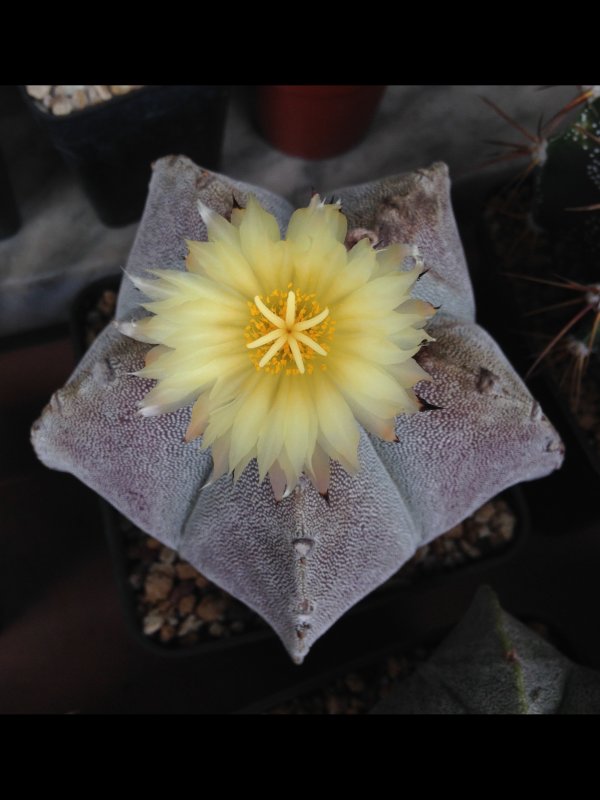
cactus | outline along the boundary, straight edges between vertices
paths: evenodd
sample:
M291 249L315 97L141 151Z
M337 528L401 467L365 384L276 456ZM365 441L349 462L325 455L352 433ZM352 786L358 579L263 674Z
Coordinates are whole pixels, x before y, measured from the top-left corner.
M497 597L489 587L483 586L478 590L466 615L426 662L409 678L397 685L388 696L372 709L371 714L600 714L600 674L590 669L574 664L551 644L525 625L503 611Z
M381 584L411 557L417 548L445 532L508 486L545 475L562 464L563 448L557 434L493 340L475 322L475 309L467 267L450 206L447 167L440 165L336 192L349 222L348 243L367 236L385 246L407 241L418 247L428 269L416 286L415 296L440 308L428 330L435 340L418 355L419 364L434 380L416 385L422 411L396 417L396 441L384 441L361 430L358 447L359 471L353 476L333 461L330 490L324 498L304 475L292 493L278 502L268 481L259 482L255 459L234 483L229 474L210 482L212 454L184 441L191 411L187 407L156 417L140 417L136 407L152 384L131 375L142 366L149 346L128 338L112 325L98 337L64 388L56 393L33 429L33 445L40 459L49 467L74 473L148 533L173 548L210 579L263 616L271 624L296 662L301 662L311 646L348 608ZM185 239L205 240L207 231L197 209L198 200L224 217L232 213L233 195L244 206L250 192L275 216L284 231L292 210L287 202L267 192L198 168L185 157L169 157L156 162L146 208L126 270L132 277L143 277L150 268L184 269ZM125 323L140 317L140 294L127 279L121 286L116 319Z
M572 406L576 411L581 393L581 385L590 365L595 362L600 315L599 288L600 268L600 86L583 86L580 93L535 134L525 130L490 101L490 105L525 136L527 144L515 145L500 160L523 156L528 158L528 165L511 188L502 193L502 198L491 205L487 223L494 217L496 229L492 234L505 269L514 278L536 283L537 287L531 286L528 315L544 314L545 328L552 331L540 349L528 375L550 354L561 375L561 382L570 387L569 396ZM559 129L575 108L578 114ZM565 336L575 337L568 346L563 348ZM529 183L522 183L527 174L532 178Z
M536 171L532 211L536 222L549 231L556 226L567 228L577 223L581 216L573 213L573 209L580 209L598 203L600 199L600 96L585 104L576 117L564 130L548 138L545 149L545 156Z

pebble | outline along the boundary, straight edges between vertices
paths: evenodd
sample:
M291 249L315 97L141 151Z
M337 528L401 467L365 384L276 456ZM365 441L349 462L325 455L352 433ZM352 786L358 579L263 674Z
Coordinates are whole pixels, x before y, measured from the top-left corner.
M165 643L169 642L174 638L176 634L176 630L171 624L166 624L161 627L159 635L160 640Z
M143 630L145 635L151 636L161 629L164 623L164 616L156 608L144 617L143 622Z
M73 109L80 110L86 107L87 103L87 98L84 90L79 90L74 93L72 100Z
M150 602L154 602L166 599L169 595L173 587L173 579L167 575L159 572L150 572L147 576L144 582L144 591L145 599Z
M503 512L497 517L496 524L496 529L501 538L507 540L512 538L515 519L509 512Z
M459 545L463 552L468 556L473 559L477 559L481 557L481 551L472 545L472 544L465 540L459 541Z
M210 624L208 630L210 635L216 638L221 638L225 635L226 631L225 627L222 623L218 622L214 622Z
M147 544L147 547L153 550L158 549L162 546L160 542L152 537L148 537L146 544Z
M480 539L484 539L490 536L491 532L490 528L486 525L482 525L479 529L479 537Z
M474 520L479 523L488 523L495 514L496 510L493 503L489 502L481 507L474 515Z
M206 622L213 622L221 619L225 610L225 604L224 600L217 596L206 596L196 607L195 613L198 617Z
M175 567L175 572L178 578L181 580L195 579L198 575L197 570L192 566L186 562L179 562Z
M177 609L180 615L184 617L193 613L196 604L196 600L192 593L187 595L181 599L178 604Z
M42 100L51 93L52 85L27 85L26 90L29 95L35 99Z
M199 573L197 573L195 580L195 584L198 588L203 589L207 588L211 585L209 580L204 576Z
M175 573L174 566L170 564L165 564L159 561L158 562L154 562L150 565L149 569L149 573L165 575L173 579Z
M58 97L53 99L51 106L52 114L59 116L63 116L69 114L73 110L71 102L66 98Z
M178 557L176 551L168 547L164 546L160 550L159 559L162 564L172 565Z
M203 625L202 621L192 614L190 614L182 621L180 625L177 633L179 637L183 637L189 634L197 631Z
M132 85L111 85L107 88L109 88L111 94L117 96L121 95L126 94L135 89L140 87Z
M444 535L450 539L457 539L462 537L464 533L463 527L462 523L457 525L448 531L448 532Z

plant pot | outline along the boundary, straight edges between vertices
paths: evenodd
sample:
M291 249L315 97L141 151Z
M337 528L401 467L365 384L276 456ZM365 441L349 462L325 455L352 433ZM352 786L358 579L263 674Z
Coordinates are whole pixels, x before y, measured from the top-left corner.
M15 198L13 192L7 168L1 152L0 154L0 239L8 238L13 235L19 230L21 222Z
M22 93L28 106L68 165L75 171L100 218L108 226L121 226L137 221L143 212L153 161L164 155L184 154L206 167L216 169L219 164L228 97L228 87L191 85L146 86L146 87L64 116L55 116L39 109L22 86Z
M310 159L323 159L343 153L360 142L367 132L385 90L385 86L350 86L277 85L279 86L257 86L256 111L259 128L272 145L287 154Z

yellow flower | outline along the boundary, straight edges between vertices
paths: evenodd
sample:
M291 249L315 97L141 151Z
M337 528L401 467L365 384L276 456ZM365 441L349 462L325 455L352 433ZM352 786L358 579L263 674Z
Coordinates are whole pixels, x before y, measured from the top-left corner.
M122 332L139 340L157 345L148 352L145 367L135 374L158 381L139 406L145 417L165 413L194 403L185 439L189 442L202 435L202 448L212 448L215 478L232 471L237 478L252 459L256 458L261 482L268 473L277 499L290 492L305 472L322 495L328 491L331 458L353 474L358 470L359 423L369 432L390 442L395 439L395 416L419 409L412 386L429 376L413 359L423 342L432 338L421 329L435 311L429 303L410 298L410 290L424 268L415 248L396 244L377 251L365 237L348 251L344 244L348 222L337 203L326 204L315 194L307 208L297 210L290 219L286 237L282 241L276 220L251 196L245 209L234 208L230 222L202 204L199 209L208 231L208 242L188 241L187 271L151 270L156 279L131 279L152 301L143 305L153 316L120 325ZM413 260L412 269L401 269L407 260Z

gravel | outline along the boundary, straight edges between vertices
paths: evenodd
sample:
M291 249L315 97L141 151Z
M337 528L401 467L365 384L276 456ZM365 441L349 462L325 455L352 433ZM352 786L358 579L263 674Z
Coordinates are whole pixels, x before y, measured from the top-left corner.
M36 101L36 105L42 110L56 116L65 116L71 113L111 100L113 97L123 95L142 88L142 85L26 85L26 90L29 96Z

